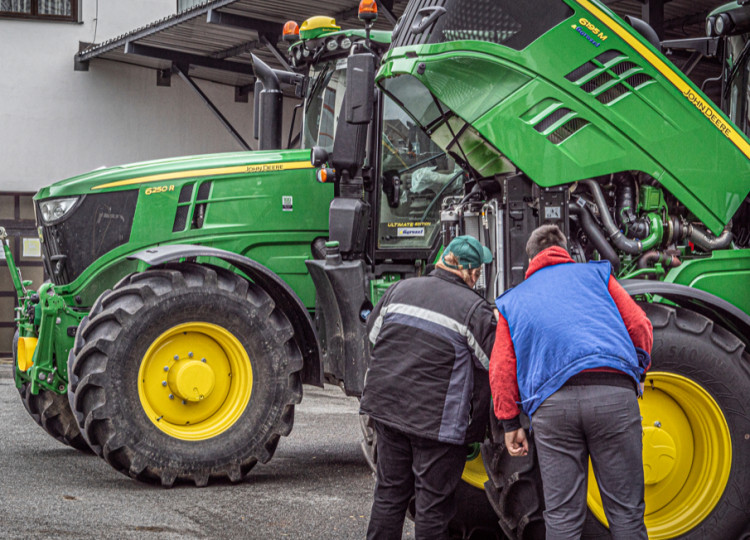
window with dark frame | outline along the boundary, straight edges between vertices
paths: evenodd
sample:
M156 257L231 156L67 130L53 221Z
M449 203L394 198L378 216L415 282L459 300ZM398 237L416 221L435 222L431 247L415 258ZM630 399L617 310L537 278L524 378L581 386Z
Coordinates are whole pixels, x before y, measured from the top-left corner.
M78 22L78 4L79 0L0 0L0 18L11 18Z

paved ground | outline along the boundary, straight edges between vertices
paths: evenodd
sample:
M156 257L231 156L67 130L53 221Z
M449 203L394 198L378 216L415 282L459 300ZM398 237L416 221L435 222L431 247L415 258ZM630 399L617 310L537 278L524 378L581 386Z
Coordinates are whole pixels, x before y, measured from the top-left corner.
M138 483L116 472L99 458L82 454L55 441L33 422L24 409L11 379L0 379L0 538L152 539L233 538L264 539L334 539L365 538L374 481L360 450L356 400L345 396L338 388L327 386L324 390L305 386L305 397L296 410L294 429L289 437L282 438L272 462L254 468L245 482L236 485L224 484L201 488L180 486L169 490ZM413 538L413 525L407 521L403 538ZM0 366L0 373L7 378L8 366Z

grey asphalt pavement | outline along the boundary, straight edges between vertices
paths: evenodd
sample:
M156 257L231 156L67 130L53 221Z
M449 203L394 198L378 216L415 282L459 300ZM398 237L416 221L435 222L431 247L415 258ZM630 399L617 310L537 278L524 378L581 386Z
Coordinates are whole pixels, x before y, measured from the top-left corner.
M258 539L364 539L371 504L374 480L361 453L356 399L347 397L336 387L328 386L324 389L306 387L303 401L296 409L294 428L290 436L282 438L274 457L268 464L256 466L244 482L237 484L224 483L203 488L180 486L169 489L138 483L118 473L98 457L83 454L61 444L46 434L26 413L11 379L0 377L0 538L25 539L67 538L84 539L212 539L235 538ZM413 524L407 521L403 538L413 538Z

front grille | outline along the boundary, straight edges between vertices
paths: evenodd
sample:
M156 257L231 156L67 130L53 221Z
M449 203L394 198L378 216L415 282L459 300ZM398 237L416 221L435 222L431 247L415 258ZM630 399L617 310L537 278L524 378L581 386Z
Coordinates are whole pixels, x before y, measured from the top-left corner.
M55 285L65 285L75 280L96 259L115 248L129 241L138 194L138 190L84 195L83 199L67 218L59 223L43 226L43 256L45 267ZM42 216L41 211L37 207L37 215Z

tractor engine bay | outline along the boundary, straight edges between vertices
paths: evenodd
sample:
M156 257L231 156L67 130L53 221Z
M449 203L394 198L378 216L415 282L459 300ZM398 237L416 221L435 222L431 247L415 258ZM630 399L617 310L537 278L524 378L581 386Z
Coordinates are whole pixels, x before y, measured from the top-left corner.
M548 188L540 187L523 174L509 174L467 183L467 194L463 196L450 196L443 199L440 215L442 244L446 245L456 236L467 234L475 237L492 251L495 260L485 268L476 288L489 299L522 282L529 263L524 247L532 231L542 224L556 224L568 238L568 250L575 261L609 260L617 278L660 278L687 259L709 256L713 250L729 248L734 240L735 247L747 247L750 243L750 202L744 201L736 215L719 236L714 235L654 179L645 174L629 171Z

